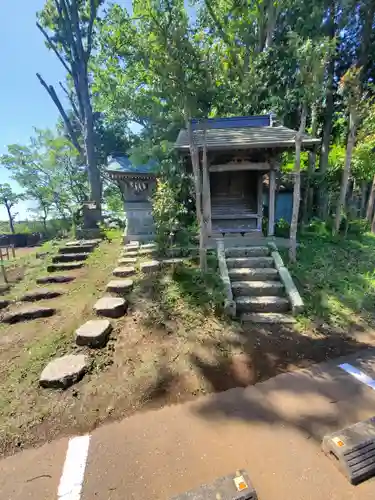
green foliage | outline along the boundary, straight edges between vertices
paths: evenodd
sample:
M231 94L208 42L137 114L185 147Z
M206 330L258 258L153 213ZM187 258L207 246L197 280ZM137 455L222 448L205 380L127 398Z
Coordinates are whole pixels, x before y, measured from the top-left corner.
M373 327L375 324L374 305L375 295L375 237L369 234L363 235L360 240L356 237L345 239L314 235L300 238L300 245L298 251L298 262L290 266L293 277L296 281L301 292L307 309L305 314L309 320L321 323L322 319L330 326L342 326L347 334L347 328L362 321L369 322Z
M275 227L275 236L284 237L289 237L290 225L285 219L281 218L276 222Z
M88 187L85 169L80 165L77 153L69 141L64 137L56 134L50 130L41 130L35 129L35 136L31 137L28 145L13 144L8 146L8 153L0 157L0 162L11 172L12 176L25 191L25 195L28 199L35 200L37 205L36 216L45 221L52 216L68 217L72 218L87 197Z

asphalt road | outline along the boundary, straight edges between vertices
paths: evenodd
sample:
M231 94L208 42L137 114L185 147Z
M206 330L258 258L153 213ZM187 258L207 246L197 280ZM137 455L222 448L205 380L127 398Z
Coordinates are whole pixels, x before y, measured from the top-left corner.
M320 450L322 435L375 415L375 390L337 366L345 361L375 379L375 350L296 372L284 374L246 389L234 389L220 394L203 397L192 402L138 414L122 421L100 427L83 443L74 442L80 448L68 451L69 438L61 439L35 449L26 450L0 461L0 488L2 500L42 500L46 499L79 500L92 500L165 499L239 469L247 470L261 500L371 500L375 499L375 478L356 486L351 486L334 465Z

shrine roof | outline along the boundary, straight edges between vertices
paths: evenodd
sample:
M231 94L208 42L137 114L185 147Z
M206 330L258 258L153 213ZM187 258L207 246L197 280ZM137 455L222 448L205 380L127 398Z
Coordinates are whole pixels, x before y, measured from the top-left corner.
M206 142L208 150L254 149L271 148L283 150L294 148L295 144L295 138L297 131L278 124L274 120L273 115L220 118L209 119L204 121L195 119L192 120L193 138L198 147L203 147L203 127L206 126ZM188 133L186 129L181 129L174 146L177 151L184 152L188 152L189 148ZM320 139L315 138L307 134L303 134L302 141L303 147L310 148L320 143Z
M119 174L123 176L146 175L154 175L157 165L156 160L150 160L146 163L142 164L136 164L132 161L125 155L121 155L113 154L108 157L106 170L111 174Z

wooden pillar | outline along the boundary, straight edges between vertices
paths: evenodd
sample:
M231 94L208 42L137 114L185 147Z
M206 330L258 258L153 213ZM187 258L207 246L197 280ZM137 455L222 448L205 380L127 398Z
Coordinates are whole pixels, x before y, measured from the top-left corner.
M204 157L206 155L203 155L202 170L202 194L203 216L206 227L206 236L211 236L212 231L211 212L211 205L210 186L210 182L209 163L208 159Z
M263 176L262 172L258 172L257 196L257 216L258 214L257 223L257 229L258 231L262 231L262 227L263 207Z
M269 209L268 232L268 236L272 236L274 235L275 213L275 191L276 187L275 178L276 171L271 167L269 174Z

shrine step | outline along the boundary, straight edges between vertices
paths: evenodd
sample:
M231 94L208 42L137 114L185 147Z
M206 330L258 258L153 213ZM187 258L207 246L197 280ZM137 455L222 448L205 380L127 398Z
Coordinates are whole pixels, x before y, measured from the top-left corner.
M274 262L272 257L266 257L241 257L227 258L226 260L228 269L237 268L272 268Z
M92 244L76 244L78 245L64 246L59 248L59 253L62 254L87 253L91 252L95 249L96 245Z
M236 281L232 283L232 292L235 297L242 296L284 296L284 287L281 282L277 281Z
M225 249L225 253L226 257L260 257L269 256L270 252L269 248L265 246L245 246L241 247L231 247Z
M294 318L288 314L274 313L244 313L240 316L240 320L245 323L247 322L257 324L293 324L296 322Z
M60 254L53 257L52 260L53 263L72 262L77 262L86 260L90 254L88 253L70 253L66 254Z
M281 312L285 312L289 310L290 306L288 299L276 296L262 296L252 297L242 296L235 299L237 311L239 312L272 313Z
M56 263L52 264L47 267L47 271L50 272L63 271L70 270L79 269L83 267L84 263L83 261L79 262L58 263Z
M273 268L248 268L244 267L242 268L233 268L228 270L231 280L242 281L251 281L276 280L280 279L277 270Z

